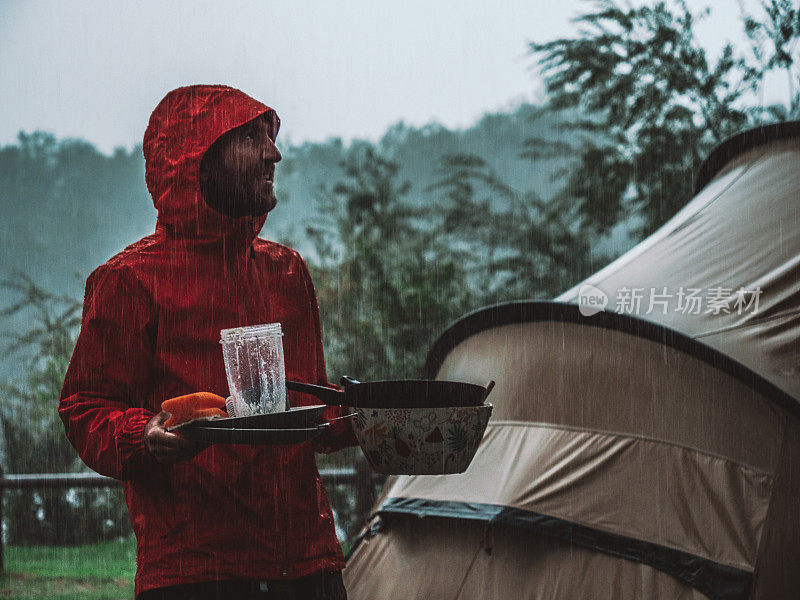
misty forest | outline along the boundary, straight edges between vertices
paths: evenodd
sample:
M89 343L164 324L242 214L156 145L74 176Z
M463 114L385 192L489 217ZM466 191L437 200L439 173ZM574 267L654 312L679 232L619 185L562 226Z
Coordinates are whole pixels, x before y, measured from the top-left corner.
M486 115L466 130L453 130L434 124L419 128L396 123L377 141L279 144L283 157L276 174L278 203L260 235L298 249L309 264L319 300L330 380L346 374L365 380L419 377L429 346L453 320L485 305L521 299L552 298L615 258L663 224L692 196L698 166L716 144L746 127L800 117L800 14L790 1L764 0L756 12L740 15L741 40L712 54L695 35L696 15L678 1L624 4L607 0L585 4L575 37L537 41L528 46L528 65L545 83L546 100ZM102 154L88 140L58 139L45 131L19 132L17 142L0 148L3 267L0 297L3 358L0 367L0 464L4 473L60 473L86 470L66 438L55 409L80 323L84 281L94 268L154 228L156 213L145 186L141 147ZM120 490L17 490L4 494L3 531L5 542L17 545L69 545L130 536L130 525ZM785 103L766 107L758 101L764 77L776 73L790 82ZM335 490L331 495L342 538L353 532L352 500Z

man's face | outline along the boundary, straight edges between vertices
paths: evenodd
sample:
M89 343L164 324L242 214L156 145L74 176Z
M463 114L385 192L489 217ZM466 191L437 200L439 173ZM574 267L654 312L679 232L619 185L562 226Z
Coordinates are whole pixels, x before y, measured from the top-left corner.
M200 171L201 190L206 203L219 212L234 217L263 215L273 209L277 202L273 187L275 165L282 157L271 137L271 121L268 114L263 115L223 135L211 146L202 159Z

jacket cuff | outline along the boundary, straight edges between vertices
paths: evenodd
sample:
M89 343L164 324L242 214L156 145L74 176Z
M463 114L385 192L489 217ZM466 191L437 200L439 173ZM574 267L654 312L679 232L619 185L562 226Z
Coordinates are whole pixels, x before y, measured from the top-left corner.
M156 414L145 409L128 409L117 432L116 439L117 451L122 479L128 479L147 466L150 461L150 455L145 445L144 438L144 430L146 425Z

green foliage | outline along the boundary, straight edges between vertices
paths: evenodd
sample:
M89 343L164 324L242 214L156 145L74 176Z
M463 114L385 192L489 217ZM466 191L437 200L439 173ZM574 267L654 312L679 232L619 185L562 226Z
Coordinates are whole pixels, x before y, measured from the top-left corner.
M330 374L347 373L366 380L418 377L430 345L451 321L485 304L522 298L553 296L590 271L588 239L568 223L557 209L531 192L522 195L504 183L483 158L469 154L444 155L435 171L439 179L425 189L421 198L407 198L408 184L398 182L398 165L374 147L363 142L352 148L342 166L344 178L320 199L321 211L327 218L309 227L308 234L315 243L317 260L311 262L320 303Z
M17 333L4 333L7 352L18 359L21 378L0 382L0 429L3 443L2 466L5 473L77 472L85 469L67 439L56 409L63 381L75 341L75 333L80 321L80 303L68 297L56 296L43 290L24 275L18 273L15 279L0 283L0 288L16 293L21 298L0 312L0 317L11 317L22 311L31 312L35 325L30 330ZM120 490L15 490L4 495L4 514L8 541L17 544L68 544L105 539L130 534L129 520Z
M692 175L712 147L739 130L757 122L764 112L747 104L763 74L728 44L717 61L711 61L694 34L695 17L682 0L660 1L635 7L610 0L595 0L593 9L577 18L581 36L530 44L530 52L538 60L553 109L574 109L589 118L577 119L570 128L581 135L581 142L570 147L558 146L552 152L563 156L567 150L570 162L568 180L556 201L579 220L582 229L607 234L617 223L634 215L641 224L639 235L647 235L670 217L691 197L693 186Z
M544 134L549 126L556 126L552 111L542 111L530 104L522 104L510 110L484 115L475 125L463 130L453 130L437 124L413 127L400 122L390 127L374 148L383 155L388 156L398 167L397 180L408 182L410 186L405 198L412 205L421 206L437 199L424 191L438 179L435 169L442 156L450 154L474 154L482 157L503 182L516 189L536 189L540 196L549 197L557 187L549 178L559 164L553 160L539 161L535 169L530 169L527 161L519 156L519 149L526 138ZM284 158L278 166L276 181L279 204L267 221L265 236L272 240L288 231L302 253L310 253L311 245L306 243L305 223L319 217L320 204L313 201L321 192L331 193L332 183L345 177L342 166L351 148L361 142L348 145L335 138L327 141L280 147Z
M589 250L587 237L571 225L550 202L541 199L533 190L522 194L505 184L484 159L476 155L457 154L443 156L437 169L439 179L426 190L443 192L443 202L430 211L442 252L464 271L463 285L472 291L475 307L522 298L545 298L554 296L580 278L589 274Z
M405 197L409 184L396 182L398 167L367 144L359 144L350 150L343 164L344 178L319 200L326 218L308 228L308 235L314 242L319 260L311 266L320 302L330 373L350 374L362 379L379 379L416 376L421 370L426 351L436 334L469 304L469 291L464 288L460 267L442 251L435 231L428 227L426 210L414 207Z
M782 120L800 117L800 59L800 9L794 0L762 0L759 4L761 18L743 13L745 32L750 41L753 54L762 75L774 69L784 70L788 80L789 102L787 106L767 107L774 117Z
M4 215L0 223L0 243L4 249L0 277L11 280L13 271L23 272L46 289L75 296L82 294L85 278L92 269L128 244L153 231L154 208L144 184L141 150L118 150L111 156L104 155L86 141L70 139L57 140L53 135L42 132L20 133L16 144L0 147L0 203ZM33 317L21 312L6 321L24 330L38 326ZM7 306L16 296L12 289L0 288L0 306ZM0 375L5 376L11 371L8 358L0 359Z

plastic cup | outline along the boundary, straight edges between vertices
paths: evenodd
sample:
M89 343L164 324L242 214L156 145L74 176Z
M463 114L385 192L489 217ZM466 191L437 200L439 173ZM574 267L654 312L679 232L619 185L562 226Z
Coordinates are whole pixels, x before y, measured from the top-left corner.
M246 416L256 414L266 414L287 410L285 379L285 369L281 327L280 323L267 324L221 330L221 343L227 378L233 406L235 410L235 416Z

